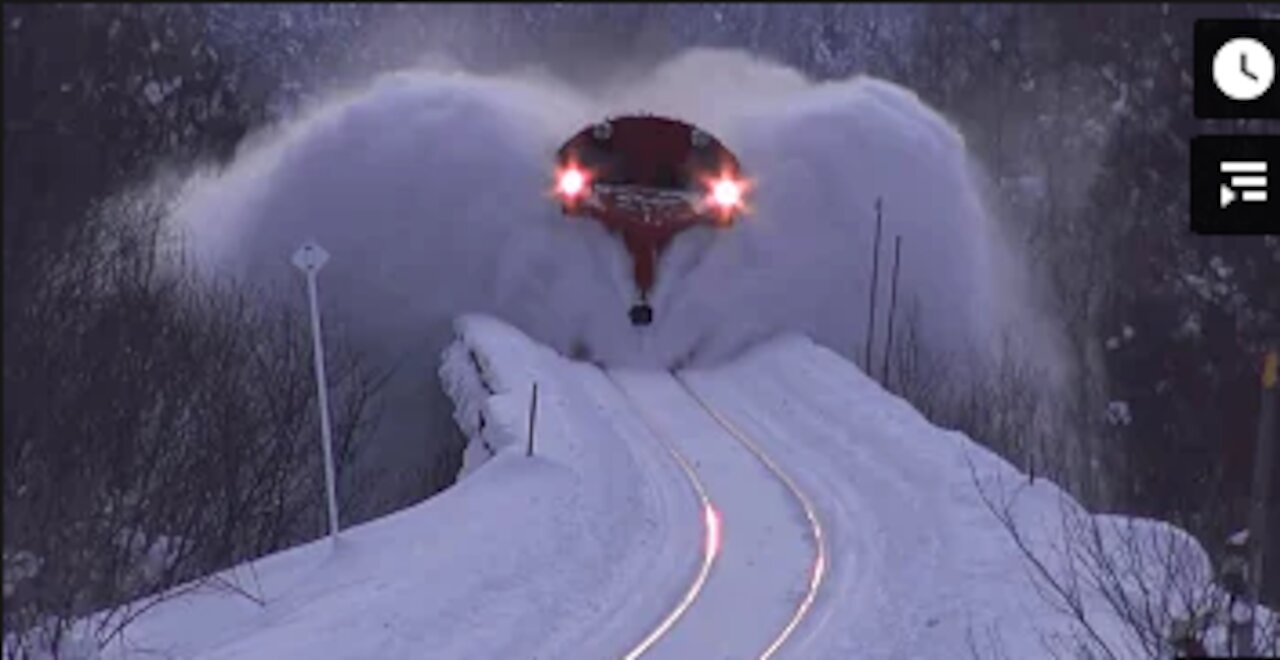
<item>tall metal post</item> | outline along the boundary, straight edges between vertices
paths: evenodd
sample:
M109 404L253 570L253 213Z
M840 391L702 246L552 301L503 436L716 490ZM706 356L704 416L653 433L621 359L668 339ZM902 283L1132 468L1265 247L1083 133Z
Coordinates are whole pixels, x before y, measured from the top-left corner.
M317 274L330 257L318 244L308 241L294 255L292 261L306 275L313 343L313 353L321 428L321 435L325 474L329 528L331 539L336 540L339 532L339 524L329 408L317 287Z
M902 240L902 235L896 235L894 246L894 258L892 267L890 299L887 322L887 333L882 365L882 383L885 388L890 388L890 362L894 336L894 323L896 311L899 275Z
M532 388L528 427L528 438L526 456L532 456L534 451L534 444L538 395L538 385L534 381Z
M877 197L875 205L876 221L873 248L872 273L869 296L869 308L864 363L864 367L867 375L874 379L874 370L872 364L872 354L878 284L879 249L880 245L882 228L882 198Z

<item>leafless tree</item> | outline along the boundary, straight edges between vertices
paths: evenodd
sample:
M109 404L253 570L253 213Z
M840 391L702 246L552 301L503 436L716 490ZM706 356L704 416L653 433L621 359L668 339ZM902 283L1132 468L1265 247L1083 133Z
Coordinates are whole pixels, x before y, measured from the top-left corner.
M323 487L310 342L305 317L275 294L233 283L201 281L168 261L159 221L164 205L142 202L107 208L81 231L69 250L42 256L44 277L18 319L6 318L4 374L5 648L7 657L24 658L38 645L57 652L75 625L88 625L93 643L104 644L153 604L202 585L213 572L323 534ZM375 418L372 402L383 380L336 332L327 336L339 479L345 479ZM15 562L26 570L16 573L6 570ZM346 499L359 496L359 488L346 491Z
M1059 501L1057 526L1051 530L1032 530L1016 517L1015 509L1028 484L981 478L970 462L972 481L982 500L1025 561L1042 599L1065 617L1074 635L1041 635L1047 651L1056 657L1117 658L1141 657L1162 658L1189 648L1224 649L1230 602L1225 590L1215 582L1210 559L1192 536L1169 524L1116 516L1095 516L1062 495ZM1275 618L1270 616L1259 625L1260 648L1272 653L1280 651ZM987 647L980 657L998 657L999 652Z
M1063 412L1045 384L1045 376L1017 356L1007 341L997 355L978 358L940 352L925 345L921 336L919 306L913 302L906 310L905 317L895 329L886 387L910 402L935 424L961 430L1011 461L1023 466L1029 475L1044 474L1046 470L1057 470L1063 463L1049 457L1067 453L1071 449L1052 442L1048 432L1060 423ZM1054 471L1051 478L1066 478L1065 471Z

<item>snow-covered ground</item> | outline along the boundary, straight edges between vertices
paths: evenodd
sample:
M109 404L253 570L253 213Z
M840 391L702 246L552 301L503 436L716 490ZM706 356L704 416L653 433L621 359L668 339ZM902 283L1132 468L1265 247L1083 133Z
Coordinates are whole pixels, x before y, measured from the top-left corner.
M1037 544L1058 530L1065 494L1040 479L1032 486L1011 466L959 433L938 429L838 356L800 336L773 340L726 366L677 374L606 371L563 359L507 325L485 317L463 317L440 372L470 438L465 479L441 495L403 511L345 531L336 546L325 540L282 552L232 572L241 586L266 604L223 590L190 594L161 604L134 623L108 656L162 658L603 658L625 656L658 632L645 658L755 658L797 613L813 580L814 538L803 507L761 460L712 418L712 410L756 444L811 502L829 554L815 600L777 656L801 658L955 658L999 641L1008 657L1044 657L1043 636L1068 632L1067 623L1033 586L1028 566L978 494L975 481L1021 488L1013 513ZM1137 648L1103 612L1094 618L1098 633L1138 658ZM539 393L535 457L524 456L530 391L536 381ZM721 530L706 513L708 501L719 513Z

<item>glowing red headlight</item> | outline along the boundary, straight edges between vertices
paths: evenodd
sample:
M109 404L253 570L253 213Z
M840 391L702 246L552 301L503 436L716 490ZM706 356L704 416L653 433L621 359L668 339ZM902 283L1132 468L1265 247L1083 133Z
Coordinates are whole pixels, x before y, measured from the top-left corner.
M710 197L715 204L723 209L731 209L741 205L743 196L743 186L738 182L728 178L723 178L712 183Z
M560 173L557 185L557 189L562 196L569 198L576 197L586 189L587 181L587 176L583 171L575 167L569 167Z

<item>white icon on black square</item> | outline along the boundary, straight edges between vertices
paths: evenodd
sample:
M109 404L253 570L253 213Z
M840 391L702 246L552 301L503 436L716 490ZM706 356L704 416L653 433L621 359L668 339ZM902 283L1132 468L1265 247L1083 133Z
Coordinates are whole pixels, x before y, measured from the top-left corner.
M1194 232L1202 234L1280 234L1280 192L1272 189L1276 182L1275 174L1280 166L1280 135L1208 135L1193 138L1191 146L1191 225Z
M1264 160L1228 160L1220 162L1220 171L1224 174L1230 175L1225 182L1220 185L1220 204L1223 209L1234 203L1266 203L1268 199L1268 163Z
M1280 119L1280 74L1277 70L1280 59L1280 20L1266 19L1200 19L1195 22L1194 47L1195 115L1200 119L1267 118Z

